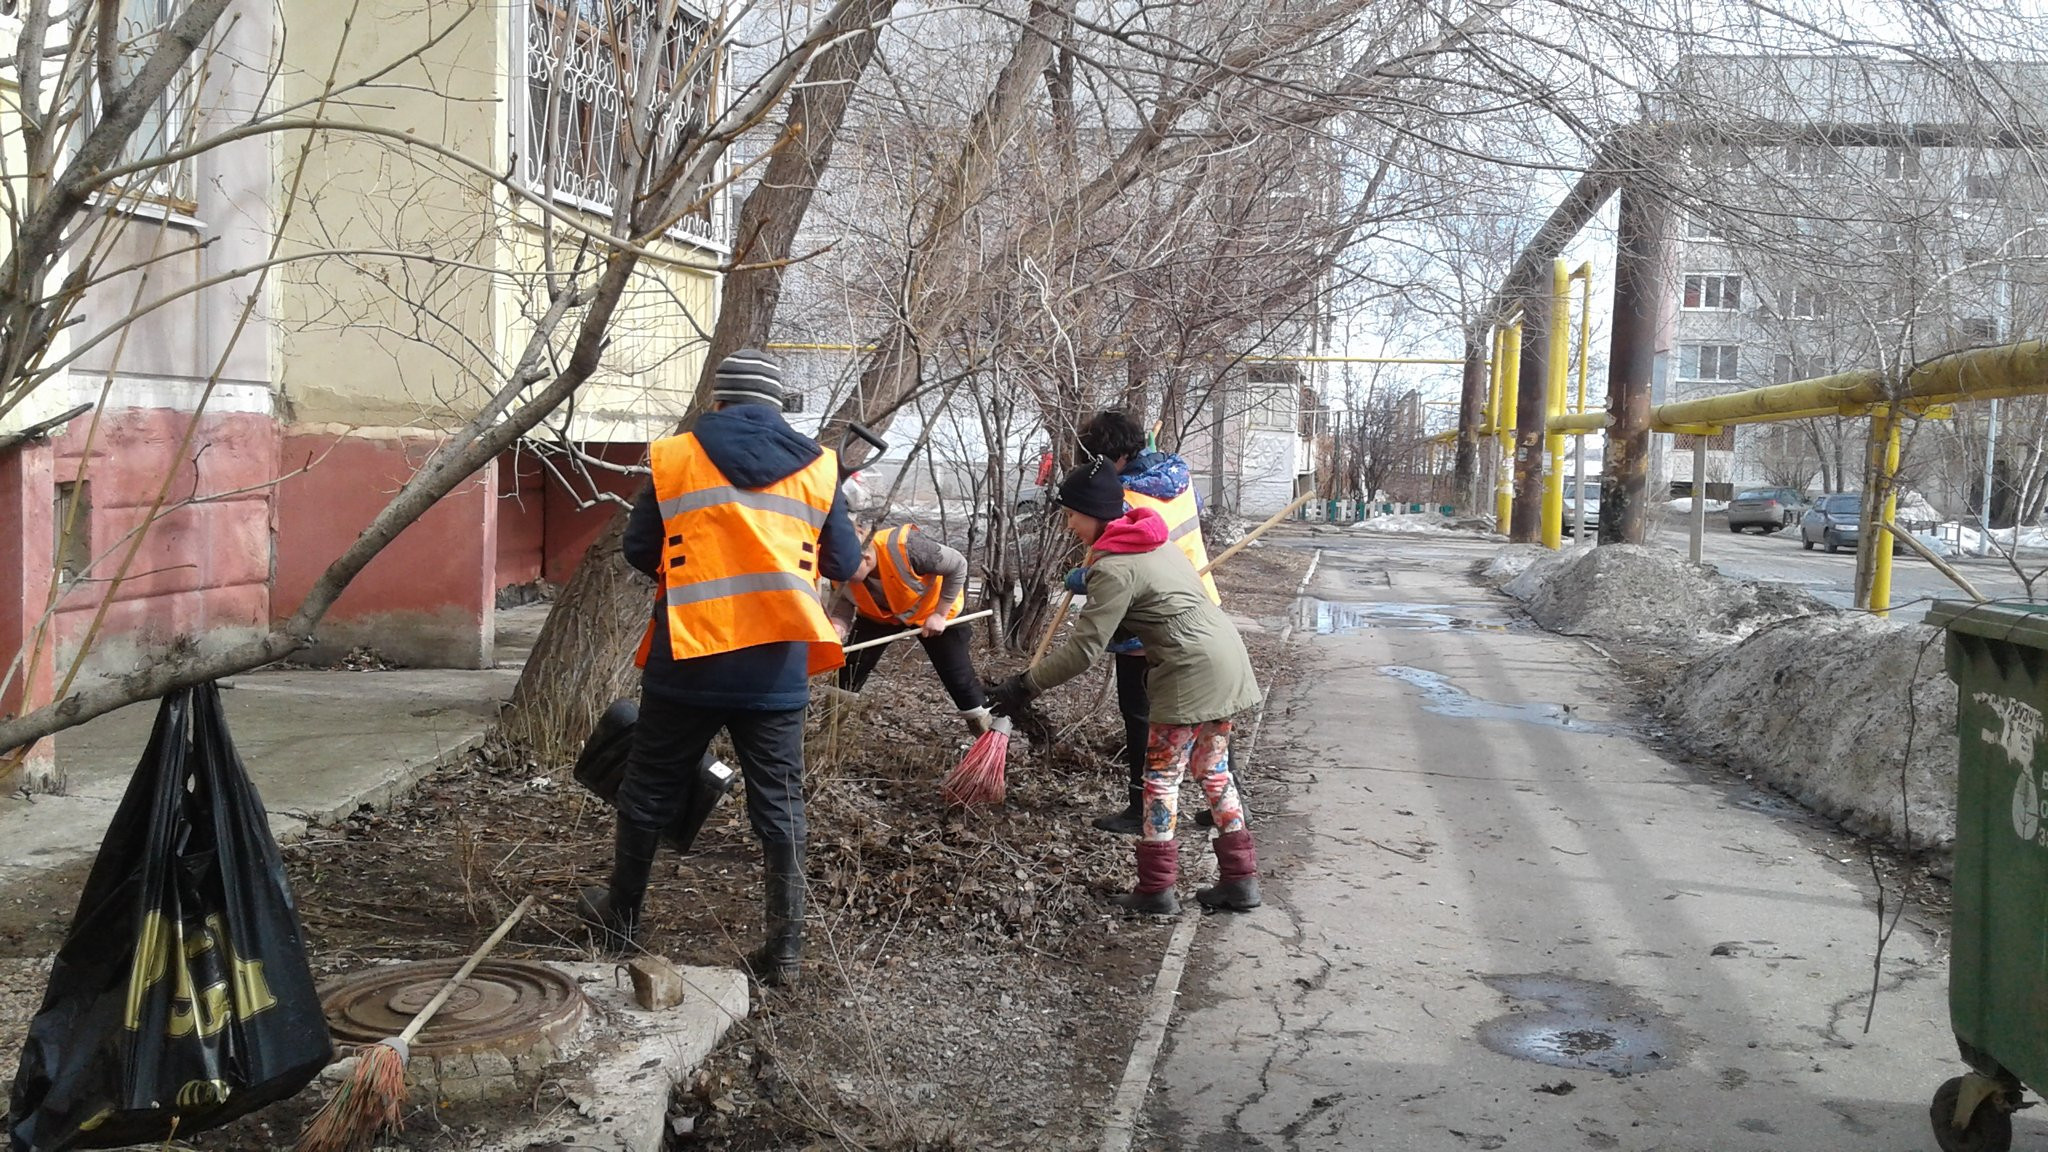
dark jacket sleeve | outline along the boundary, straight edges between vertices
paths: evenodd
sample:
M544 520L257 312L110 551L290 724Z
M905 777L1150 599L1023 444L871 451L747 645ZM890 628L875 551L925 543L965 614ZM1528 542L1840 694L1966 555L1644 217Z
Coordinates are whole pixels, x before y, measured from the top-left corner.
M820 535L820 573L828 580L843 581L850 579L858 567L861 557L861 544L851 518L843 491L837 493Z
M661 564L664 526L652 483L644 487L634 501L622 539L621 550L630 566L652 577L657 575Z

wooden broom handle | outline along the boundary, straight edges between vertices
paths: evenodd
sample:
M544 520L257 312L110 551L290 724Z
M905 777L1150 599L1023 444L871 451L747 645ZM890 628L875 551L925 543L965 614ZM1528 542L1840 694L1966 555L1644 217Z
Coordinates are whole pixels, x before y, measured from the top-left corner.
M534 903L535 897L529 894L498 927L479 949L470 956L450 979L412 1020L398 1038L402 1044L409 1046L460 985L467 980L481 962L507 935Z
M913 628L851 645L843 646L842 651L848 653L884 645L921 634L921 628ZM993 609L985 609L953 618L948 621L948 629L953 626L987 617L993 615Z
M1216 567L1246 547L1259 537L1316 496L1312 490L1297 499L1249 532L1203 567L1198 575L1207 575Z
M1198 571L1198 577L1206 576L1221 563L1236 554L1317 495L1312 491L1298 498L1242 537L1235 543L1212 559ZM1041 639L1027 668L1035 668L1048 651L1054 636L1071 609L1074 594L1069 590L1063 599L1053 619ZM1091 551L1083 566L1094 563L1096 555Z

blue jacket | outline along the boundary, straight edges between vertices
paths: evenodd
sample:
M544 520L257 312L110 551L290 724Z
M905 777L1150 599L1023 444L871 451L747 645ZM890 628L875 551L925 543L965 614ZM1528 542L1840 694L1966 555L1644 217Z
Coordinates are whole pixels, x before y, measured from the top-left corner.
M668 640L667 615L656 598L653 641L643 673L642 695L699 708L774 711L801 709L808 703L807 644L773 643L678 662L673 658ZM777 410L766 405L739 405L701 415L693 430L712 463L737 487L760 489L793 474L817 459L822 450L816 442L788 427ZM664 526L651 483L635 500L622 541L622 553L633 567L653 577L659 570L664 541ZM828 580L850 580L860 561L860 544L842 495L837 495L820 536L819 570Z

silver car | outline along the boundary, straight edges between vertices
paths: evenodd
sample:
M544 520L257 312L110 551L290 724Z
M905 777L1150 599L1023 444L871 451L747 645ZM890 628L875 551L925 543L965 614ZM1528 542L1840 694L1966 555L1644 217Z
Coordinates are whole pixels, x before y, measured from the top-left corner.
M1855 549L1859 543L1861 503L1862 495L1858 491L1821 496L1812 503L1800 521L1801 547L1811 551L1818 543L1831 553L1839 552L1844 548Z

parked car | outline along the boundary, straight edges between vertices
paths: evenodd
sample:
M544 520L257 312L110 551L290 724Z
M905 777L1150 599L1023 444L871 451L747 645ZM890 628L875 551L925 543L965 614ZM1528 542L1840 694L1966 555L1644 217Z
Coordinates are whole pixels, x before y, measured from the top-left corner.
M1597 493L1598 489L1589 484L1585 501L1584 522L1589 531L1597 530L1600 522L1600 501ZM1565 534L1570 535L1574 533L1578 519L1575 515L1575 501L1569 490L1564 498L1563 529Z
M1808 507L1804 494L1793 488L1773 487L1742 490L1729 505L1727 514L1730 531L1739 533L1754 528L1768 534L1799 522Z
M1854 550L1859 546L1862 493L1837 493L1817 498L1799 522L1803 549L1811 550L1818 543L1831 553L1846 549ZM1893 553L1903 552L1904 546L1894 539ZM1914 531L1914 526L1901 523L1901 527Z

